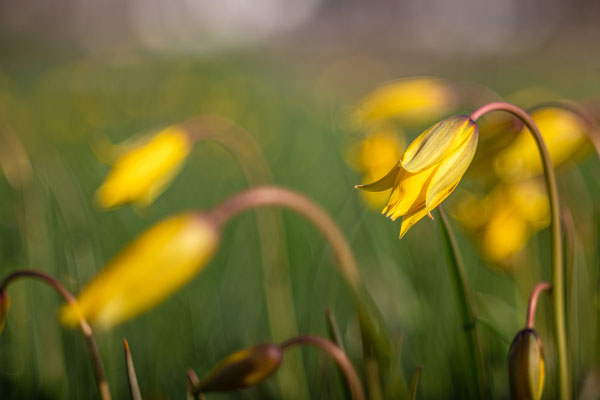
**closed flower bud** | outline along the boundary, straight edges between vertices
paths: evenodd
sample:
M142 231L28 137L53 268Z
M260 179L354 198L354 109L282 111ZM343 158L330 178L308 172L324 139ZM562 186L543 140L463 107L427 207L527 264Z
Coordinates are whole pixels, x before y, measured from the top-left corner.
M205 216L197 213L183 213L159 222L136 239L111 261L83 290L77 298L78 308L84 318L91 323L102 328L108 328L146 311L159 303L194 277L209 261L218 245L219 233L217 226ZM62 321L68 325L76 325L80 320L76 305L65 305L62 310Z
M283 356L283 349L279 345L268 343L247 348L232 354L225 359L218 363L194 389L197 393L208 392L230 391L254 385L265 379L273 373L280 366Z
M478 139L478 128L469 116L453 116L441 121L428 129L413 141L406 150L403 156L393 168L380 180L370 184L356 186L361 189L368 191L382 191L392 188L391 196L383 212L393 220L403 216L400 234L401 238L411 226L427 215L431 216L431 211L450 195L457 185L470 164L476 151Z
M510 348L508 358L509 375L511 398L522 400L526 399L531 400L537 400L541 398L543 390L544 378L544 360L542 344L535 330L531 329L524 329L519 332L513 341Z
M176 127L169 127L123 153L116 161L105 181L96 192L96 201L102 208L110 208L120 206L127 203L135 203L144 206L151 204L156 197L161 194L174 177L192 149L192 141L186 131Z
M3 329L6 319L10 305L10 299L8 295L9 294L4 291L0 291L0 334L3 330Z

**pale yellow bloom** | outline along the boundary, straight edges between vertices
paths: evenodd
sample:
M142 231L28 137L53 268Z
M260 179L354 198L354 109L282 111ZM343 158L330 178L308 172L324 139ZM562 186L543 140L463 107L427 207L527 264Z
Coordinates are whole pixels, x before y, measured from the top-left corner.
M549 205L546 193L541 182L533 181L528 181L511 184L503 184L498 186L485 198L478 200L470 195L463 195L460 200L455 213L456 218L474 234L480 239L481 250L485 258L494 262L501 262L511 257L522 249L533 234L549 225Z
M164 220L155 225L136 239L110 262L82 291L77 299L80 312L91 323L102 328L108 328L146 311L159 303L190 280L202 269L212 256L218 245L219 235L216 226L202 215L195 213L185 213ZM68 325L76 325L79 321L76 307L65 305L62 310L62 321Z
M392 188L391 196L383 212L394 220L403 215L400 237L404 235L409 228L426 215L431 216L431 211L450 195L457 185L468 167L476 151L478 136L477 125L467 116L453 116L442 121L429 128L412 142L396 165L382 178L378 181L368 185L359 185L358 188L369 191L380 191Z
M579 150L586 141L585 127L578 116L569 111L556 108L542 108L531 113L544 139L554 166L560 165L569 159ZM543 171L543 167L537 146L534 139L527 129L523 128L516 139L505 149L498 154L494 162L495 170L499 176L507 180L519 180L541 175Z
M363 174L362 182L365 183L371 182L386 174L397 162L401 156L404 145L401 137L394 128L388 125L384 125L375 130L351 149L350 164ZM375 208L379 208L385 205L390 195L391 189L380 192L373 192L361 191L361 196L367 205Z
M162 192L171 181L179 170L192 148L192 142L188 133L180 128L173 126L165 129L150 137L142 143L137 145L120 155L106 179L96 193L97 203L104 208L110 208L129 203L134 203L144 206L151 204L156 197Z
M399 120L405 123L421 123L433 120L451 111L456 105L457 97L452 86L442 80L433 78L410 78L392 82L377 89L366 96L353 113L352 118L359 126L372 125L391 118Z

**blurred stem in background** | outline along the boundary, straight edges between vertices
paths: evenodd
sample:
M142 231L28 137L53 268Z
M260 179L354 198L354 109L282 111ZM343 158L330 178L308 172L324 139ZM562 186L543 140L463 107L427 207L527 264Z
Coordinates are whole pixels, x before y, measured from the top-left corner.
M475 312L475 306L466 275L464 263L457 241L448 219L441 205L438 208L440 216L440 226L445 247L447 252L448 264L450 268L450 273L454 282L455 292L459 305L463 328L467 337L471 364L472 373L477 386L477 390L480 399L489 398L487 379L487 374L482 352L481 345Z
M571 388L568 363L565 312L565 292L564 272L560 218L560 210L558 194L554 169L546 146L542 136L535 123L528 113L518 107L508 103L500 102L495 102L480 107L471 114L471 119L476 121L485 114L495 111L503 111L511 114L520 119L528 129L535 139L543 164L551 212L551 233L552 273L554 328L557 356L557 370L558 392L560 400L571 399Z
M102 400L110 400L111 396L102 361L99 351L93 336L92 329L81 313L79 313L79 324L85 339L93 369L99 393ZM31 270L17 270L7 275L0 284L0 293L4 293L9 284L18 279L29 278L39 280L51 286L72 306L77 308L77 303L75 297L68 291L54 278L39 271Z
M279 206L293 210L305 217L319 229L331 246L336 258L339 271L352 295L353 303L363 337L364 360L367 377L372 379L367 379L367 385L369 389L369 396L375 393L383 393L379 376L372 376L369 372L373 370L373 360L369 358L371 348L375 351L379 364L386 373L386 377L390 378L389 386L392 390L398 392L389 394L394 398L406 397L406 388L402 374L397 363L398 359L392 346L382 318L373 304L364 285L354 254L344 236L335 223L328 214L312 201L302 195L286 189L275 187L261 187L247 190L231 197L213 209L209 215L213 217L217 223L222 225L241 212L263 206ZM403 384L399 386L398 381Z
M285 243L283 225L280 210L256 209L256 216L259 239L264 290L271 337L275 341L280 341L298 334L296 315L289 272L289 264ZM227 119L216 116L196 116L185 121L179 126L187 131L194 141L210 140L219 144L232 154L241 168L250 187L264 185L269 185L273 183L272 175L259 147L251 136L243 129ZM278 375L279 384L282 398L309 398L301 353L295 352L288 356L288 361Z

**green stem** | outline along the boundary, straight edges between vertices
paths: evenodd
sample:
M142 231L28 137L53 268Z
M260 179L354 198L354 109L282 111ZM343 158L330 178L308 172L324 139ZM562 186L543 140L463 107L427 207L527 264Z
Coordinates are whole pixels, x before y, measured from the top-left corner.
M259 238L259 247L262 263L263 285L268 321L272 339L277 342L298 335L295 307L289 271L289 264L285 244L282 218L279 210L257 209L256 220ZM270 169L263 156L260 148L248 132L227 119L216 116L203 115L191 118L180 124L195 141L214 141L231 153L241 169L250 187L272 184L273 180ZM282 398L309 398L301 353L290 354L285 365L281 367L277 376Z
M332 247L337 261L336 266L351 292L355 311L357 315L361 333L375 350L379 360L385 367L387 371L392 368L390 360L393 350L382 319L372 302L364 285L357 263L351 248L337 225L325 211L312 201L302 195L287 189L275 187L258 187L236 194L213 209L210 214L218 224L223 224L241 212L263 206L276 206L288 208L297 212L306 218L318 228ZM381 391L381 389L372 388L371 392Z
M81 313L79 313L79 319L80 327L85 339L93 369L99 393L102 400L110 400L111 398L109 387L105 374L101 357L97 346L93 336L92 329ZM37 279L47 284L52 287L62 296L64 300L73 305L78 309L77 303L75 297L67 290L54 278L42 272L34 270L16 270L5 277L0 284L0 292L5 291L9 284L15 280L24 278Z
M126 339L123 339L125 359L130 396L132 400L142 400L141 392L139 386L132 357L130 350L129 345Z
M448 263L455 287L455 292L459 305L463 328L468 339L471 365L480 399L488 398L487 391L487 382L484 362L481 347L481 343L475 315L475 307L469 287L466 276L464 263L453 231L446 215L441 206L439 206L440 224L443 238L448 256Z
M557 355L557 374L559 399L566 400L571 399L571 390L567 351L565 304L565 288L562 243L560 221L560 210L558 193L555 174L549 154L543 138L537 126L529 114L520 108L509 103L497 102L482 106L471 114L471 118L475 121L485 114L495 111L502 111L510 113L520 119L528 129L535 139L543 163L545 180L548 193L551 212L551 234L552 272L554 331Z

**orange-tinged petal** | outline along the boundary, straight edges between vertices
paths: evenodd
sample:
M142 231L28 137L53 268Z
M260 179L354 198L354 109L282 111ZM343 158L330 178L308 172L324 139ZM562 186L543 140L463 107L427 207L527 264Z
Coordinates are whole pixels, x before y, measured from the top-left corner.
M108 328L152 308L190 280L204 267L217 247L219 235L215 226L203 217L194 213L184 213L160 222L141 235L127 247L112 261L86 286L77 299L80 311L89 322L103 328ZM78 321L77 309L68 305L62 309L62 321L69 325L75 325Z
M468 168L475 154L477 148L478 136L476 130L475 133L460 147L450 156L442 160L438 168L435 172L428 187L426 198L426 208L431 217L431 210L441 203L452 191L458 184L460 180Z
M8 313L10 306L10 299L8 295L9 294L4 291L0 291L0 334L3 330L3 329Z
M439 122L425 131L410 144L403 156L401 163L404 169L411 172L418 172L427 168L439 162L450 153L452 153L477 132L477 127L469 116L453 116Z

